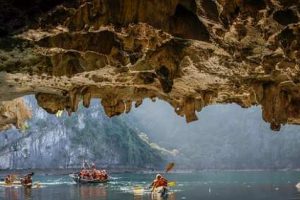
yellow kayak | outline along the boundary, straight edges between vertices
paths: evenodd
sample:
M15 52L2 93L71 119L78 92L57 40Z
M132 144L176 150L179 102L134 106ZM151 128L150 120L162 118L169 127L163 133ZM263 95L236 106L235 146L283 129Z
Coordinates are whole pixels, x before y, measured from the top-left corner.
M1 181L0 184L0 186L7 187L17 186L21 186L22 185L20 181L15 181L12 183L8 184L3 181Z
M27 185L26 186L21 184L21 182L19 181L14 181L13 183L9 184L6 183L2 181L1 183L0 181L0 187L10 187L23 186L29 188L39 188L41 187L41 183L39 182L34 182L33 184Z

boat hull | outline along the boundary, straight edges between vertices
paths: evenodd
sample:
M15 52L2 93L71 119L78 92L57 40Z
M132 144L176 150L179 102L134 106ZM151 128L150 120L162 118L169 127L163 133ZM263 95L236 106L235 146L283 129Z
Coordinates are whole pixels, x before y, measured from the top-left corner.
M72 178L76 183L83 184L92 184L107 183L109 180L108 179L104 180L95 180L83 179L79 177L79 176L75 174L71 174L70 177L72 177Z

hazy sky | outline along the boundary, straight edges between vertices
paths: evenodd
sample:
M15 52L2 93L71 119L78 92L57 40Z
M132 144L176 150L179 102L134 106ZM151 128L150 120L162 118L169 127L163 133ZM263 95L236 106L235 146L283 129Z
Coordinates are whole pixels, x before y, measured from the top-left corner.
M178 116L170 105L162 101L157 101L154 103L150 100L145 100L142 105L127 115L123 115L124 118L133 118L133 126L137 125L140 129L148 134L151 140L166 148L171 149L175 148L182 153L182 157L186 163L194 162L194 166L200 166L200 168L222 167L243 168L258 168L262 167L267 168L300 168L300 163L296 160L300 160L300 152L298 146L300 146L300 126L290 125L282 126L281 131L277 132L270 130L269 124L263 121L262 116L261 108L257 106L245 109L235 104L213 105L205 107L201 112L197 113L198 120L191 123L186 123L185 118Z

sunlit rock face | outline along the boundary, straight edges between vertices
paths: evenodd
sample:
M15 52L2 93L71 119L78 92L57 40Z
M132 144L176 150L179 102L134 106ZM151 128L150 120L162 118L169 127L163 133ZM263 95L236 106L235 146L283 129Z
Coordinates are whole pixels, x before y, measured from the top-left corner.
M187 123L196 120L195 112L210 104L223 103L236 103L246 108L258 104L262 105L264 120L270 123L273 130L280 130L280 126L287 123L300 124L299 84L300 42L300 2L296 0L171 0L164 1L158 0L145 1L135 0L93 0L69 1L58 0L51 2L38 0L30 2L37 6L31 9L19 0L6 3L15 13L22 13L27 22L13 28L9 25L22 21L20 16L14 17L1 16L0 21L7 22L3 26L0 55L0 100L9 100L28 94L35 94L40 106L50 113L65 109L70 113L76 112L79 101L83 100L83 104L88 107L91 98L100 98L106 114L112 116L130 111L133 101L137 107L141 104L144 98L161 99L170 103L177 114L186 117Z
M81 168L83 160L93 161L98 167L113 168L121 168L136 167L136 169L154 169L164 167L166 160L169 155L167 150L160 148L157 144L154 148L152 142L141 137L138 129L131 126L129 120L125 120L121 118L108 119L105 115L97 100L91 101L90 109L86 109L80 104L76 114L69 117L65 114L59 116L53 115L49 115L38 107L33 96L28 96L23 99L31 110L34 117L27 121L27 128L23 130L23 134L20 134L19 130L13 129L1 132L0 137L0 169L33 169L74 168Z
M13 126L20 128L24 127L26 120L28 120L31 116L31 112L30 110L25 103L22 98L18 98L10 101L6 101L0 102L0 131L2 131L10 128Z

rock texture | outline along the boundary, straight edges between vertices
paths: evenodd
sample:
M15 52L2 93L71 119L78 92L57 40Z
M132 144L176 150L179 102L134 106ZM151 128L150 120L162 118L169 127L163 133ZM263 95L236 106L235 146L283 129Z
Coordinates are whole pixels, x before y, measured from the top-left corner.
M6 101L0 102L0 131L2 131L10 128L14 126L18 128L23 128L25 125L26 120L27 120L32 117L31 116L31 112L30 110L21 98L20 98L10 101Z
M164 1L158 0L141 1L137 0L101 0L55 1L31 0L35 7L30 7L17 0L5 4L7 9L20 15L8 18L12 13L0 17L0 21L10 28L3 28L0 48L0 100L10 100L26 94L35 94L40 106L50 113L65 109L70 113L77 110L78 104L82 99L84 105L89 106L90 98L100 98L107 115L112 116L130 111L133 101L136 107L141 104L144 98L157 98L170 102L177 114L186 117L187 123L197 119L195 112L210 104L223 103L236 103L245 108L255 105L261 105L263 110L263 119L269 122L272 130L280 130L280 126L287 123L300 124L299 84L300 42L300 2L296 0L171 0ZM27 19L26 24L19 16Z
M104 113L97 100L92 101L89 109L85 109L81 104L75 116L68 117L65 112L60 116L50 115L38 107L33 95L25 98L27 104L31 109L34 117L27 122L28 125L21 135L18 129L12 129L5 131L0 134L0 169L36 169L81 168L83 160L94 162L98 167L127 169L131 167L136 168L145 168L152 169L163 168L166 163L165 155L160 149L156 149L152 147L151 143L145 141L140 137L140 133L135 128L131 127L127 121L121 118L108 119Z

